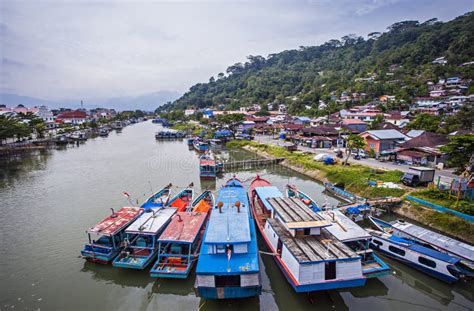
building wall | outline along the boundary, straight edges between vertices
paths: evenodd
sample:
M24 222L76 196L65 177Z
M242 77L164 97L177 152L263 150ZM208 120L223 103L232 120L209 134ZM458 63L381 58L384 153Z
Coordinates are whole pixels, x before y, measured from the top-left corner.
M349 261L338 261L336 264L336 278L339 279L351 279L358 278L362 277L362 266L361 261L362 260L358 259L357 260Z
M309 284L324 281L325 277L325 270L324 263L322 262L320 263L316 263L300 265L300 269L299 282L302 284Z
M370 137L366 137L365 139L367 144L365 148L367 152L368 151L371 151L369 150L374 149L375 152L377 153L381 152L379 151L380 145L380 141L378 140L376 140Z

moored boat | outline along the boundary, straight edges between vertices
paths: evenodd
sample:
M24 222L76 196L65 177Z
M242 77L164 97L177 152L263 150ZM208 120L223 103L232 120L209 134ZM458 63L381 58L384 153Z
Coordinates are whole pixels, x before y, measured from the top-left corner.
M109 134L109 130L106 128L100 128L99 131L99 136L103 137L107 137Z
M219 165L216 161L211 153L204 153L200 158L199 166L200 172L200 178L205 179L212 179L216 178L217 174L222 171L222 165Z
M186 211L190 204L192 203L194 195L193 183L192 182L189 186L179 192L168 201L168 206L176 208L178 212L181 212Z
M158 258L150 271L151 277L176 278L187 278L198 256L208 215L214 204L214 198L211 191L205 191L193 201L187 212L178 212L172 219L170 223L158 239L159 247Z
M310 209L299 199L294 197L284 198L281 192L267 181L257 176L250 185L249 191L251 208L258 227L267 246L274 255L273 257L283 273L287 280L296 292L304 292L361 286L365 284L366 280L362 273L360 256L348 247L323 229L332 224Z
M165 130L159 131L155 133L155 139L161 140L162 139L176 139L183 138L185 135L185 133L183 132L170 129L169 130Z
M401 238L389 233L381 231L368 229L372 237L370 245L371 248L403 263L438 279L448 283L452 283L462 278L466 277L466 272L460 263L460 259L421 245L412 240Z
M172 208L166 208L156 207L154 208L147 208L144 213L129 226L125 231L126 236L124 240L124 247L113 261L113 266L122 268L141 269L145 269L153 260L156 257L158 249L158 237L170 221L172 216L176 213L176 209Z
M332 235L341 242L345 244L360 256L361 256L362 270L363 275L367 278L379 277L390 273L391 271L389 266L370 249L369 245L371 238L371 234L361 227L337 209L332 209L319 212L317 213L333 225L325 228Z
M82 256L87 260L106 264L112 261L119 253L123 247L122 244L125 235L124 231L133 221L139 217L143 210L137 207L124 207L116 212L112 209L112 214L101 221L91 228L86 231L88 235L89 242L81 252ZM93 235L97 237L97 239L92 239Z
M315 212L317 212L321 210L316 202L309 196L303 192L298 189L295 185L291 185L289 183L286 187L286 193L288 198L292 198L292 197L296 198L300 200L307 206L313 210Z
M208 142L201 139L195 139L193 142L193 146L196 151L200 153L203 153L208 151L209 149L209 144Z
M163 207L167 204L171 194L171 188L172 184L171 183L166 186L148 198L141 206L141 208Z
M234 177L228 181L220 190L217 199L217 205L211 213L209 222L205 231L196 270L196 281L195 286L197 295L205 299L221 299L253 297L261 294L261 286L259 256L255 226L249 206L248 197L241 181Z
M461 259L462 263L464 263L469 270L474 270L474 246L468 244L446 236L433 231L402 220L393 221L389 223L369 215L369 220L378 230L390 233L402 238L413 240L422 245L427 246L439 251Z

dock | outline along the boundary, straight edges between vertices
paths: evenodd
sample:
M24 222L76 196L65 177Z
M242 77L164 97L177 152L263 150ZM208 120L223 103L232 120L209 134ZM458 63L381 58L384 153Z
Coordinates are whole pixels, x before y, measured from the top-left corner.
M224 162L223 165L225 171L240 170L252 169L257 168L265 167L266 166L278 164L285 160L285 158L281 157L282 158L262 159L250 159L238 161Z

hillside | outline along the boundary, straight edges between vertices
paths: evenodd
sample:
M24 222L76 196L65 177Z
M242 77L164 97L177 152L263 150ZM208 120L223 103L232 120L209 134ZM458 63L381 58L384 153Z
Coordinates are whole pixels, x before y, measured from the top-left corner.
M434 19L421 23L416 21L404 21L392 25L383 33L370 33L366 39L351 34L338 40L331 40L319 46L309 47L301 47L297 50L289 50L263 57L259 56L248 56L247 62L235 64L227 68L226 73L219 73L217 77L211 77L208 83L200 83L195 85L174 103L162 106L159 110L182 109L188 107L201 108L223 104L228 110L257 103L262 104L271 102L288 104L290 112L297 113L304 112L310 115L317 115L323 112L317 109L319 99L331 102L343 92L361 92L367 94L365 101L387 94L396 96L398 104L409 101L413 96L427 96L427 81L437 81L439 77L446 77L456 75L466 78L474 78L474 66L458 66L463 63L474 60L474 13L470 12L444 24ZM444 55L448 62L447 66L432 64L433 60ZM335 111L339 108L333 104L328 108ZM307 104L312 109L304 109Z

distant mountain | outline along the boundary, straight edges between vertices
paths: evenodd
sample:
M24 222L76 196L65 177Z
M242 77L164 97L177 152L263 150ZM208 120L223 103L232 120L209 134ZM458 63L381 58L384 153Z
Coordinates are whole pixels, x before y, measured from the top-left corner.
M158 107L172 101L176 100L181 94L174 91L158 91L153 93L136 96L122 97L104 98L83 100L84 108L89 109L99 107L112 108L118 111L129 110L134 110L138 109L146 111L153 111ZM4 104L8 107L13 107L22 104L28 107L39 106L44 105L51 109L64 108L80 108L81 99L75 99L56 101L47 100L26 96L8 93L0 93L0 104Z

